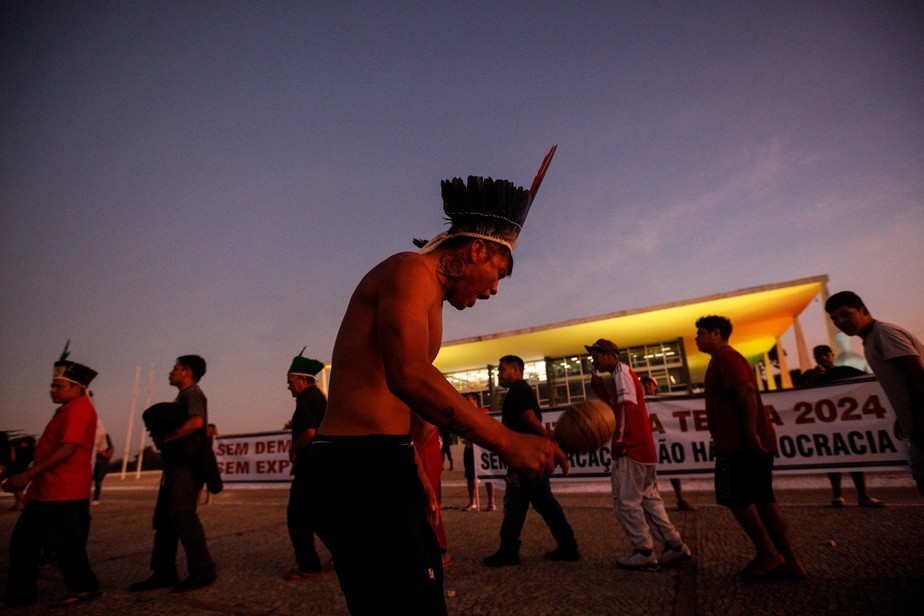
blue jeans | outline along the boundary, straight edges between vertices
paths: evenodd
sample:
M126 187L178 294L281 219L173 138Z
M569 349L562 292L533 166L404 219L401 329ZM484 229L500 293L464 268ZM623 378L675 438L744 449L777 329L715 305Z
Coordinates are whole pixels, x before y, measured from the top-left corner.
M577 549L576 539L560 505L551 492L549 476L546 474L534 479L527 479L520 477L512 483L507 484L504 499L504 516L500 531L502 551L513 554L519 554L520 536L530 504L542 517L557 542L559 548L566 550Z
M100 500L102 485L104 479L109 469L109 462L97 462L93 472L93 481L94 485L93 500L96 501Z

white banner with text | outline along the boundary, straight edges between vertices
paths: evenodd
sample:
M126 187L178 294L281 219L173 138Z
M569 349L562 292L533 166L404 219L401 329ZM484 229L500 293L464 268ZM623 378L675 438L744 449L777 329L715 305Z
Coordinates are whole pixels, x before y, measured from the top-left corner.
M890 470L908 466L907 444L894 435L895 415L878 381L866 379L858 381L808 389L794 389L761 393L762 399L777 431L779 454L774 467L776 472L791 474L836 471L861 471ZM711 477L715 458L707 423L704 398L699 395L671 398L651 398L647 404L658 456L658 474L662 477ZM608 444L593 452L569 455L570 473L567 477L557 471L552 480L610 480L611 449ZM480 479L503 479L508 468L497 454L476 447L476 473ZM564 412L563 408L542 412L544 426L553 429L557 418Z
M894 434L895 415L878 381L868 379L817 388L762 392L762 399L775 425L780 451L775 466L776 472L792 474L837 471L857 471L894 470L908 465L907 445ZM714 459L702 396L651 398L647 403L659 460L658 475L664 477L711 477ZM266 432L255 434L218 436L215 451L224 483L270 484L291 482L290 432ZM551 477L556 480L609 480L611 456L607 445L592 453L568 455L572 472L566 477L558 472ZM480 479L503 479L508 468L497 454L475 447L476 471ZM542 411L544 424L551 429L564 408Z

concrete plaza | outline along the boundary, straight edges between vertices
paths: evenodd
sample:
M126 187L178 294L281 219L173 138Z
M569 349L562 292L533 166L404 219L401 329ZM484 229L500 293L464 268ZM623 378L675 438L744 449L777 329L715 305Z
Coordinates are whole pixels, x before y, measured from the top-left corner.
M912 486L907 471L867 475L872 493L888 502L886 509L857 508L849 477L844 479L848 508L831 509L829 487L822 476L779 479L777 493L810 576L806 581L769 580L747 583L736 574L751 556L747 541L728 511L715 505L707 481L685 481L686 494L699 510L677 513L668 481L661 486L671 517L696 555L692 562L650 573L617 570L614 558L629 551L627 543L612 514L607 485L568 484L553 487L578 537L582 558L579 562L546 562L541 555L555 545L540 518L532 511L523 532L522 566L491 570L482 566L481 558L496 551L502 511L490 512L463 512L468 496L458 468L444 474L444 515L453 563L445 572L449 614L595 615L600 614L726 615L797 614L920 614L924 601L924 501ZM115 472L106 479L102 504L94 507L89 549L91 561L104 587L101 599L69 609L72 614L235 614L239 615L292 614L341 615L347 613L334 572L312 581L286 582L281 577L294 564L284 519L288 488L252 489L230 487L199 510L219 569L219 581L211 587L184 594L171 594L168 589L129 594L128 584L147 577L152 535L150 525L156 492L156 475L121 480ZM57 568L42 569L39 582L40 604L9 612L31 614L47 613L46 603L65 591ZM18 514L7 510L13 501L7 494L0 502L0 576L6 581L9 536ZM185 564L180 550L181 576Z

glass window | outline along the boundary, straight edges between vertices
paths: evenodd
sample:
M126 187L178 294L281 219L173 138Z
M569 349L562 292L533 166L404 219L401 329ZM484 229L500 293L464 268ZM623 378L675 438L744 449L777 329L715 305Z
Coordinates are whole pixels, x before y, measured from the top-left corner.
M566 405L596 397L590 386L590 377L593 369L590 355L580 354L563 357L543 359L525 362L523 375L536 392L541 408L551 407L553 399L556 405ZM649 375L658 382L660 393L689 390L690 384L685 381L685 370L680 342L676 340L621 349L620 359L631 367L639 377ZM462 393L473 391L480 393L483 405L489 408L501 408L506 391L496 383L496 373L492 373L486 368L447 374L447 379ZM490 379L493 375L497 400L492 400ZM554 398L550 384L548 371L554 384Z

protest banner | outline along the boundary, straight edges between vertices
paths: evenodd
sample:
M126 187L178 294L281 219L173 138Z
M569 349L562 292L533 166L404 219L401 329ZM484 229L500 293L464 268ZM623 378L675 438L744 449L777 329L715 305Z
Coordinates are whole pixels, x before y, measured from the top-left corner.
M894 434L895 415L879 383L871 378L808 389L793 389L762 393L762 400L775 426L780 451L775 464L775 472L786 474L811 473L834 471L870 471L908 467L907 445ZM713 471L715 454L708 429L704 398L700 396L654 397L646 401L659 460L658 475L662 477L709 477ZM558 472L551 476L554 481L610 480L611 450L608 444L595 451L584 454L569 454L570 474L566 476ZM476 474L482 480L502 480L508 469L497 454L476 447ZM564 408L542 410L543 423L551 430Z
M879 383L868 378L814 388L762 392L762 398L776 429L780 452L775 464L775 472L783 474L814 473L833 471L861 471L894 470L908 465L907 444L896 437L894 431L895 415ZM662 477L711 477L715 457L708 428L703 396L652 397L647 402L658 458L658 474ZM216 455L223 482L255 484L287 483L291 481L291 464L289 460L290 432L265 432L217 437ZM609 481L611 458L608 444L591 453L568 455L571 473L567 477L558 472L551 476L556 481L596 480ZM499 455L475 446L476 474L480 480L502 480L508 470ZM544 424L551 430L564 408L542 410ZM499 414L491 414L499 421Z
M291 433L286 431L224 436L216 437L216 457L223 482L227 484L242 483L287 483L291 481L291 464L289 458L289 452L291 448Z

